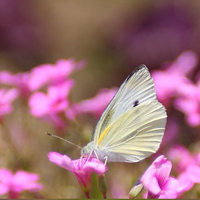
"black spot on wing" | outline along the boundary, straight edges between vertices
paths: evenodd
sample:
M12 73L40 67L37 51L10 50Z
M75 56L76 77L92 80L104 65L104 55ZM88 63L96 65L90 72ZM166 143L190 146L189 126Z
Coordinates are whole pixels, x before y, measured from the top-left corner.
M125 81L127 82L132 76L140 70L144 68L145 68L147 67L143 64L144 65L141 65L134 70L131 74L129 74Z
M137 100L136 100L133 105L133 107L137 107L135 106L139 105L139 101Z

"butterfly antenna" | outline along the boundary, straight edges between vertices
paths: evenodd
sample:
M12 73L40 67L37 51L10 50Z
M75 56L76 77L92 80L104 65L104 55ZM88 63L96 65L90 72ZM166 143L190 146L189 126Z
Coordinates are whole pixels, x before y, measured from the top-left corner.
M80 149L82 149L80 146L73 143L63 138L53 134L46 132L45 133L46 135L54 137L62 140L62 141L66 141L65 142L75 146L79 148Z

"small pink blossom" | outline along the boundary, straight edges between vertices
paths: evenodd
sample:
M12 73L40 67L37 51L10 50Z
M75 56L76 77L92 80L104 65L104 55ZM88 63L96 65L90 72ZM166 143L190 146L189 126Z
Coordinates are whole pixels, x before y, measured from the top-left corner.
M67 110L66 115L70 118L74 118L74 116L85 113L89 113L93 114L97 117L99 117L102 113L108 104L114 96L117 90L116 88L111 88L113 89L102 89L98 92L96 96L90 99L84 100L78 103L73 105L71 109Z
M18 91L15 89L9 89L9 90L4 88L2 89L0 89L0 119L5 115L10 114L8 113L12 112L12 103L18 96Z
M39 89L43 86L48 84L52 85L56 85L61 84L67 80L68 80L70 74L74 71L76 71L84 67L85 63L83 61L76 63L75 63L73 59L67 59L69 60L60 59L62 60L58 60L55 64L46 64L40 65L32 69L30 74L29 86L31 90L35 90Z
M49 114L54 114L59 113L65 111L69 104L68 100L67 98L70 91L74 84L73 80L67 80L69 81L63 83L59 85L53 86L48 87L47 92L47 94L40 92L32 93L34 94L30 97L29 102L30 110L31 114L37 117L41 117L51 115Z
M141 179L141 182L148 192L148 197L152 198L156 198L160 199L165 198L165 199L172 198L176 198L178 194L178 190L177 189L179 186L179 181L174 178L169 176L171 171L172 165L170 161L162 155L161 155L154 161L150 167L146 170Z
M43 188L41 184L37 182L39 178L40 177L36 174L23 171L18 171L14 174L12 174L9 170L5 169L0 169L0 195L8 194L9 198L19 198L21 192L27 190L31 192L35 192L42 189Z
M48 155L49 160L55 164L68 170L72 172L76 175L77 179L83 190L86 194L88 196L91 186L91 176L92 172L93 172L99 175L103 175L107 170L107 167L99 160L95 158L90 158L88 161L87 158L82 158L74 160L71 160L67 155L63 155L56 152L50 152Z
M156 93L157 95L159 100L166 106L168 106L172 97L174 97L178 94L180 89L182 89L190 82L187 78L193 71L198 61L197 58L196 54L190 51L186 51L188 52L183 52L167 69L163 71L159 70L153 72L152 75L153 78L155 83Z

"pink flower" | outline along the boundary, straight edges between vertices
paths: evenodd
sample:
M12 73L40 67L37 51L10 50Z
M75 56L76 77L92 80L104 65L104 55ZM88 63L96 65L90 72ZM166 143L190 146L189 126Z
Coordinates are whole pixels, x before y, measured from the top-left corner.
M37 174L25 172L26 171L18 171L14 174L12 174L9 170L5 169L0 169L0 195L8 194L9 196L9 198L19 198L20 193L24 191L25 190L27 190L31 192L35 192L42 189L43 188L41 184L37 182L39 178L39 177Z
M85 113L91 113L98 117L100 116L108 104L114 96L117 90L118 89L115 88L111 89L102 89L98 92L96 96L90 99L84 100L78 103L73 105L71 109L67 110L66 114L69 118L73 118L77 115Z
M185 84L184 86L179 88L179 91L177 99L175 99L174 103L174 107L179 110L183 113L185 114L188 124L193 127L194 126L198 126L200 123L200 87L198 87L192 83L187 83L189 84Z
M165 198L165 199L172 198L176 198L178 194L178 190L176 189L180 187L178 180L177 180L174 178L169 176L171 171L172 166L171 162L166 159L163 155L162 155L158 157L146 171L143 175L141 179L141 182L146 189L148 190L148 197L152 198L156 198L160 199Z
M20 93L23 97L27 97L28 94L29 96L30 91L29 86L29 82L30 74L25 72L23 73L12 74L11 72L7 71L4 71L0 72L0 83L7 85L16 87L19 91Z
M47 84L53 85L57 85L62 83L66 81L71 73L82 68L83 68L85 63L83 61L76 63L75 63L73 59L66 60L62 59L56 62L55 65L51 64L46 64L40 65L32 69L30 74L29 86L31 90L36 90Z
M29 100L29 104L32 116L33 115L39 117L47 116L47 115L59 113L65 111L69 104L68 100L67 98L70 91L74 84L73 80L68 80L68 81L56 86L52 86L48 87L47 92L47 94L46 94L42 92L37 92L32 95Z
M188 176L189 179L194 183L200 183L200 167L199 166L190 164L187 168L186 172Z
M0 119L5 115L9 114L12 110L12 102L16 99L18 95L18 91L15 89L10 89L8 90L4 88L2 89L0 89Z
M187 76L191 74L191 73L194 69L197 63L197 55L190 51L186 51L188 52L184 52L164 71L160 71L158 70L153 72L152 75L153 78L155 83L156 93L157 95L159 100L166 106L168 106L172 97L174 97L178 94L180 89L184 89L185 85L188 84L189 80L185 77Z
M186 171L180 174L177 179L178 179L178 180L180 184L180 186L178 188L179 195L178 196L182 195L184 192L188 191L193 187L195 182L194 181L190 179L189 174L186 172L187 170Z
M49 86L47 89L47 94L40 92L33 93L29 100L29 105L31 114L34 116L38 117L42 117L42 118L52 122L57 128L61 129L66 126L66 123L64 119L65 115L65 111L68 109L69 103L68 96L70 91L74 84L73 80L69 80L59 85L53 86Z
M92 172L93 172L99 175L103 175L107 170L107 167L99 160L95 158L90 158L88 161L87 158L82 158L74 160L71 160L67 155L63 155L56 152L50 152L48 155L49 160L55 164L68 170L72 172L76 175L78 181L86 195L89 196L89 192L91 187L91 176Z

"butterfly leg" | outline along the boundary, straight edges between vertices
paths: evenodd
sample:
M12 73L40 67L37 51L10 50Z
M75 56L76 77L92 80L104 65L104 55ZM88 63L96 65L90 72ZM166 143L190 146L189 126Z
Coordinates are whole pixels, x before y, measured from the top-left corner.
M99 160L98 156L96 151L94 149L94 153L97 159Z
M93 152L92 150L87 158L87 161L85 162L88 162Z
M79 164L81 164L83 156L82 154L79 160Z
M108 156L105 156L104 158L105 160L104 165L106 165L107 164Z

